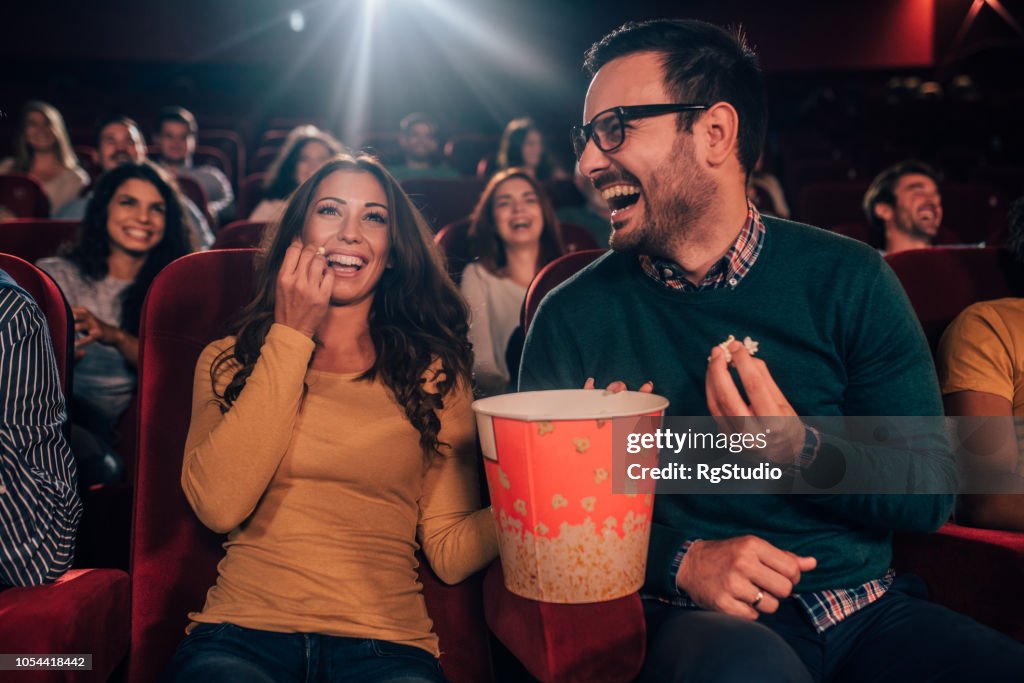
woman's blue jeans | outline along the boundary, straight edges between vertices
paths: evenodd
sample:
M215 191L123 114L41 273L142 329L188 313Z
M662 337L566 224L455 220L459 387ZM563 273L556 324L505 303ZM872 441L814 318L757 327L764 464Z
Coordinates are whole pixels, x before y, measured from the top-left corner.
M445 679L437 659L424 649L386 641L301 633L281 633L245 628L228 623L197 625L179 646L168 668L161 678L162 683L332 683L336 681L378 683L445 683Z

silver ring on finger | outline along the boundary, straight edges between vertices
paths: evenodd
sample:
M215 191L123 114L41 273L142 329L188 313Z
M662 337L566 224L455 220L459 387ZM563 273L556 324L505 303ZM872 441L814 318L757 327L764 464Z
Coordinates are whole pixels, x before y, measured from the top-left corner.
M762 591L758 591L757 595L751 603L751 607L756 608L763 601L764 595Z

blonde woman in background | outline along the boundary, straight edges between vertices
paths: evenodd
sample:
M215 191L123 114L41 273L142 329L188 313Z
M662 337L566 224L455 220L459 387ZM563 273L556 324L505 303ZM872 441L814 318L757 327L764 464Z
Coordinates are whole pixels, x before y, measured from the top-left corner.
M45 102L35 100L27 102L23 109L21 123L15 141L15 156L0 161L0 174L20 173L29 175L39 183L50 202L50 211L53 215L64 205L77 197L90 180L88 173L82 168L72 148L63 118L56 108ZM0 217L4 217L4 209L0 206Z

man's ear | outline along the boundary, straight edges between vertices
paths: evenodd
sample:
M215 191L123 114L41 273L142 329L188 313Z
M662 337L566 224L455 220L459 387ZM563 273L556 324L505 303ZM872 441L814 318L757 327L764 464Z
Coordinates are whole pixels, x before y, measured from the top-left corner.
M707 162L712 166L720 166L725 163L731 158L738 158L738 131L739 119L738 114L733 106L726 102L717 102L700 117L702 136L705 145Z
M893 219L894 211L892 206L886 203L877 202L874 207L874 215L884 222L888 223Z

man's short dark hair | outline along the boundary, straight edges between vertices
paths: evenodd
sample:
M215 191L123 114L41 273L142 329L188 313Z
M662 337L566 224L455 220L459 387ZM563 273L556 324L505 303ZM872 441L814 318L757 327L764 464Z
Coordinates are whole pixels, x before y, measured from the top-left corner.
M158 133L162 131L164 123L170 121L185 124L188 128L190 135L194 136L198 134L198 126L194 115L188 110L182 107L173 106L163 108L159 113L157 120L156 129Z
M934 168L923 162L912 159L907 159L888 167L876 176L869 187L863 199L863 210L870 226L878 234L884 233L885 224L875 213L875 207L879 204L896 205L895 188L902 176L913 174L925 175L938 184L940 178Z
M592 76L606 64L615 59L640 52L654 52L664 54L665 87L676 103L705 103L728 102L737 112L739 120L738 137L738 157L749 178L763 149L767 125L767 107L763 81L756 54L748 44L742 30L728 31L716 25L696 20L655 20L626 23L594 44L585 54L584 69ZM694 122L703 112L679 113L678 126L680 130L690 131Z
M402 135L407 135L412 127L419 124L427 124L436 132L439 127L435 119L426 113L419 112L415 112L405 116L400 123L400 131Z
M97 142L99 140L103 130L110 125L117 124L123 125L128 128L136 130L144 142L144 137L138 123L133 119L125 115L116 114L103 119L97 130Z

